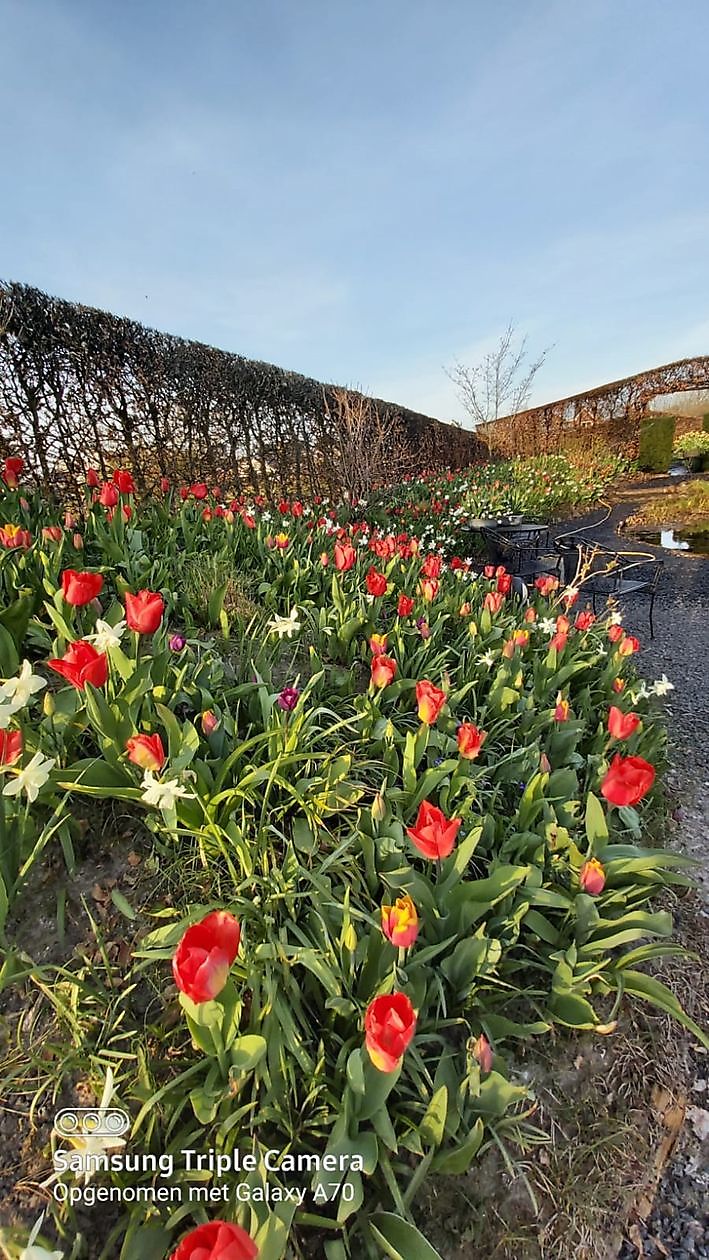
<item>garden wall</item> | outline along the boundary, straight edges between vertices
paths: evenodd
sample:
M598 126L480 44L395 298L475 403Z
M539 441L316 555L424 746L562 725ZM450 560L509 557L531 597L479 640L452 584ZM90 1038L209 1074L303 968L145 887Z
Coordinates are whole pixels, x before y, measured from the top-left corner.
M501 418L476 430L492 452L503 456L542 454L589 447L600 441L631 458L637 457L641 421L654 415L650 404L660 396L709 387L709 355L678 361L572 396L521 412L514 416ZM684 423L677 431L684 431Z
M140 489L147 489L161 477L179 481L210 480L236 491L266 494L337 494L343 489L337 416L342 417L341 391L299 374L143 327L140 323L53 297L19 283L0 283L0 455L22 455L30 477L51 491L66 494L83 483L87 466L94 466L104 478L116 464L128 463ZM427 468L463 466L483 456L484 449L474 434L395 404L371 400L372 413L392 452L390 471L394 476ZM361 404L362 394L344 390L350 401ZM339 393L340 406L333 405L333 397Z

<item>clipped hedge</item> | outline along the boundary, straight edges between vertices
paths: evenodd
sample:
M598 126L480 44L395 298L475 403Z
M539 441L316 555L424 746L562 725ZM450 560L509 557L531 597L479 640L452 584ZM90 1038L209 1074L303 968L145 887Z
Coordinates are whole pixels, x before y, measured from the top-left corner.
M709 411L703 415L702 427L705 431L709 432Z
M644 471L666 472L672 459L673 446L676 421L673 416L660 416L642 425L640 432L638 463L640 469Z

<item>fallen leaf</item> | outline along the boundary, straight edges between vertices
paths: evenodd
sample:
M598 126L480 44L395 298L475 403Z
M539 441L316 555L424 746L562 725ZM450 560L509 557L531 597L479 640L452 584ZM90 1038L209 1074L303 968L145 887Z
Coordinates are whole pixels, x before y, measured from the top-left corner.
M687 1108L686 1115L697 1137L702 1141L709 1138L709 1111L699 1107L691 1106Z

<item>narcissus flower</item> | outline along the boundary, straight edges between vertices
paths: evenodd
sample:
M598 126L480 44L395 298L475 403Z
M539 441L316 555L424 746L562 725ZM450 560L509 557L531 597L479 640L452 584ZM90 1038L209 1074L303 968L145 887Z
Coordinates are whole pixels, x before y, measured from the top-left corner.
M606 881L605 872L602 864L597 858L592 858L584 862L579 873L579 885L582 891L592 896L599 895L603 890Z
M278 634L279 638L284 635L289 638L301 628L301 624L298 618L298 610L296 606L290 613L287 618L276 614L273 619L268 622L268 628L274 633Z
M426 725L431 725L435 723L446 701L446 694L427 680L422 680L416 683L416 696L419 720Z
M483 743L487 736L485 731L481 731L474 723L466 722L459 725L456 732L456 737L459 754L463 759L473 760L479 755Z
M654 767L642 758L635 756L623 757L616 753L601 784L601 793L612 804L619 806L634 806L648 793L654 783L656 772Z
M393 906L385 905L381 906L381 923L382 931L389 941L398 948L409 948L415 941L419 932L419 918L414 902L408 894L400 898L397 898Z
M376 688L382 688L391 684L397 672L397 665L394 659L386 655L378 654L373 657L371 664L371 679L372 685Z
M373 596L380 597L386 593L388 583L385 575L378 571L373 566L368 570L365 581L368 593Z
M356 552L353 546L349 543L341 543L337 542L334 548L334 561L336 569L341 572L345 572L352 568L356 561Z
M169 1260L257 1260L258 1249L255 1243L241 1226L223 1221L213 1221L199 1226L184 1237Z
M105 652L110 648L118 647L126 628L126 623L123 619L112 625L101 619L97 619L95 626L95 632L86 636L86 640L92 643L98 652Z
M212 1000L220 993L226 984L229 972L238 952L241 936L240 926L235 917L226 911L215 911L187 929L180 941L173 957L172 970L177 987L195 1003L201 1003Z
M34 674L30 662L25 658L18 674L0 685L0 705L8 708L13 713L26 706L34 695L46 687L47 683L40 675Z
M22 791L26 793L29 803L33 803L37 798L40 790L46 783L55 764L55 759L47 759L38 751L26 766L15 773L14 777L7 783L3 790L3 795L7 797L17 795Z
M632 713L625 713L620 708L610 705L607 722L608 730L612 738L619 740L624 740L630 738L640 725L641 720L638 714Z
M151 736L143 734L132 737L126 741L125 748L129 761L145 770L149 770L155 773L159 772L164 766L166 759L165 753L160 735L156 733Z
M84 639L70 643L63 657L50 659L47 663L50 668L64 677L71 685L82 691L87 682L98 688L104 685L108 676L108 661L105 653L97 651L93 645Z
M140 634L151 635L155 633L161 622L164 610L164 599L159 593L146 590L141 590L135 595L127 591L125 598L126 621L129 628Z
M447 819L442 811L426 799L420 805L414 826L407 828L407 833L415 848L425 857L431 860L441 860L447 857L453 850L458 832L462 822L461 818Z
M392 1072L399 1068L406 1050L414 1038L416 1026L416 1014L409 998L402 993L380 995L370 1003L365 1014L365 1045L371 1061L379 1071Z
M472 1046L472 1050L473 1056L478 1063L483 1074L487 1074L492 1070L493 1064L493 1053L490 1043L485 1035L481 1033Z
M9 731L7 730L0 730L0 766L10 766L16 763L22 755L23 745L23 736L20 730Z
M405 617L410 615L413 610L415 602L414 599L402 593L399 597L397 605L397 615L400 617Z
M164 810L173 810L177 800L181 798L193 798L194 794L183 787L177 779L167 780L157 780L152 771L146 770L143 776L141 798L144 804Z
M104 586L104 579L102 575L85 571L76 571L72 569L62 571L61 579L62 596L68 604L78 607L85 606L98 596Z

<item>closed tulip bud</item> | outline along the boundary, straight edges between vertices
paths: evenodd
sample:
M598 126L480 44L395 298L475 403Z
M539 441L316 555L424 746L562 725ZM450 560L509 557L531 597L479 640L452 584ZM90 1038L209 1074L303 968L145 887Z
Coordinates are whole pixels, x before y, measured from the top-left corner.
M73 538L73 546L75 549L80 551L84 549L84 540L82 535L78 533L74 533Z
M53 716L56 710L56 706L53 694L48 689L45 693L43 703L43 711L45 716L49 717Z
M217 729L220 723L218 719L212 710L205 710L201 716L201 725L204 735L208 737Z
M374 822L381 823L386 816L387 810L386 802L383 794L380 790L375 797L371 809L371 816Z
M602 863L597 859L593 858L586 861L581 868L579 875L579 885L582 891L587 894L593 896L599 895L603 890L606 880L605 873Z
M483 1074L487 1074L492 1070L493 1064L493 1054L491 1046L485 1035L481 1033L474 1043L472 1049L473 1055L478 1063Z
M64 524L67 529L73 529L76 524L76 519L71 511L67 510L64 517Z

